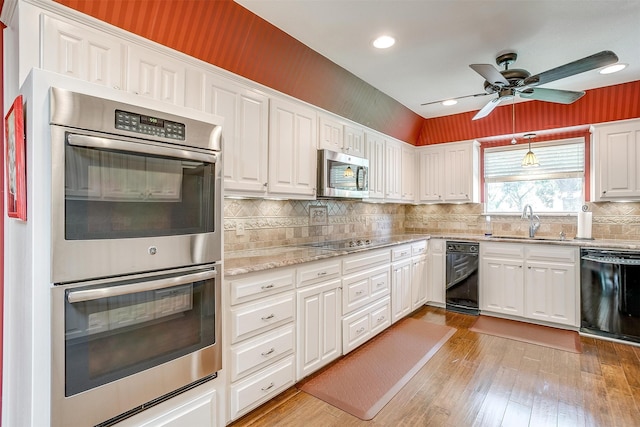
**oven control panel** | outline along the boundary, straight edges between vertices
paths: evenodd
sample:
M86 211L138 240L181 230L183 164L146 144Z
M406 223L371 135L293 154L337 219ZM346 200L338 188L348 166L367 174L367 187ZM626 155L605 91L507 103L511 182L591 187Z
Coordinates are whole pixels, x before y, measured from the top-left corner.
M186 128L185 124L171 121L156 117L119 110L115 110L115 125L116 129L124 130L151 136L155 136L183 141L185 140Z

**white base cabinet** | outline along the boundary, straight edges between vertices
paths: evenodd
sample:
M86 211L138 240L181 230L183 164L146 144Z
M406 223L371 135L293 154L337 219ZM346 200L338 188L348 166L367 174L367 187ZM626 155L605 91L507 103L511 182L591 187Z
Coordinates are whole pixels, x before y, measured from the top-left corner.
M481 242L481 250L480 307L482 312L489 312L533 320L539 323L549 323L577 327L579 323L579 248L548 245L528 245L504 243Z
M441 307L445 307L446 299L446 254L445 247L447 242L443 239L429 239L427 271L427 300L430 305Z

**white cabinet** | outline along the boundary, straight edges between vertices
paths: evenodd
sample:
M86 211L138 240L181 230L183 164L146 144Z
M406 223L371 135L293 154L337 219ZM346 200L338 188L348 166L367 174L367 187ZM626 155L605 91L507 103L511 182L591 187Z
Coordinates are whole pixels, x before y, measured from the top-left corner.
M76 23L71 24L44 14L43 15L42 57L44 69L109 87L121 89L123 85L122 53L123 49L122 43L117 39L80 24Z
M185 87L185 64L168 56L163 56L154 51L135 45L130 45L128 49L128 91L141 95L180 106L184 105Z
M402 143L396 140L386 139L385 144L385 199L389 201L400 201L402 198Z
M369 161L369 199L383 199L385 196L384 184L385 186L385 140L384 136L378 133L367 131L365 134L365 156Z
M389 296L386 296L367 306L344 317L342 321L343 328L342 332L343 340L343 355L348 353L383 331L391 325L391 304Z
M446 242L444 239L429 239L428 253L427 276L428 281L427 290L427 301L432 305L441 307L445 307L446 275L446 254L445 250Z
M411 245L412 249L411 272L411 295L412 305L411 312L426 304L427 300L427 275L428 271L427 266L428 262L428 258L427 254L428 250L428 240L423 240L425 241L416 242Z
M321 113L318 118L319 128L319 142L318 147L322 149L327 149L360 157L365 157L365 148L364 129L355 125L348 123L337 116L333 116L326 113Z
M225 195L245 195L260 196L265 195L267 190L268 144L268 97L262 93L252 90L223 78L208 74L206 79L205 96L206 102L205 111L224 117L223 136L224 181Z
M480 310L519 316L524 316L524 277L523 273L524 257L524 246L519 244L487 243L482 242L481 246L480 281Z
M480 309L486 311L520 317L542 323L551 323L577 327L579 323L579 248L534 244L528 245L488 242L481 242L481 250Z
M423 202L448 202L457 203L466 202L475 203L479 202L479 143L475 141L460 142L441 144L418 148L419 155L420 179L419 200Z
M526 251L524 301L525 317L541 321L556 323L572 326L578 326L580 320L578 303L579 299L579 288L578 284L579 270L579 248L527 246Z
M341 316L342 312L341 283L340 277L341 269L341 262L339 258L306 264L298 268L297 275L298 279L297 302L297 348L296 357L297 361L296 376L298 381L336 359L342 354Z
M270 103L269 130L269 170L268 193L286 195L290 198L307 199L314 199L316 192L317 147L316 110L301 103L279 98L272 98Z
M640 119L595 126L592 156L592 201L640 200L640 150L637 146L640 141Z
M416 167L415 147L406 144L402 144L401 159L401 177L402 199L403 201L412 203L416 201L415 185L416 179L415 171Z
M227 331L225 353L230 373L230 382L228 386L229 410L229 420L234 420L280 393L293 384L295 380L295 302L294 285L296 270L291 267L231 277L225 284L227 294L225 300L229 302L226 311Z
M423 202L444 202L445 183L444 164L444 149L443 144L437 144L418 149L419 165L419 200Z
M411 280L412 267L411 256L411 244L405 244L393 248L392 251L391 282L392 324L406 316L412 311L412 297L411 293L412 289Z

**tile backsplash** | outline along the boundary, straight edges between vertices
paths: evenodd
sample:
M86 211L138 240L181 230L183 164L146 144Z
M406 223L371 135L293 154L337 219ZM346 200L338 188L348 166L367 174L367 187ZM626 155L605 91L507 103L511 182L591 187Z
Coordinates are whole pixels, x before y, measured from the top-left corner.
M408 232L451 235L483 235L485 223L482 204L442 204L424 205L378 204L357 201L335 200L301 201L295 200L224 199L224 251L233 251L316 242L368 237L379 237ZM593 214L592 236L596 239L640 240L640 203L587 203ZM577 232L577 218L575 214L565 215L543 215L537 237L557 237L563 230L568 238L574 238ZM521 219L519 215L491 215L493 234L507 236L527 236L528 221ZM317 206L326 207L327 211L326 225L310 225L315 222L310 218L310 209Z

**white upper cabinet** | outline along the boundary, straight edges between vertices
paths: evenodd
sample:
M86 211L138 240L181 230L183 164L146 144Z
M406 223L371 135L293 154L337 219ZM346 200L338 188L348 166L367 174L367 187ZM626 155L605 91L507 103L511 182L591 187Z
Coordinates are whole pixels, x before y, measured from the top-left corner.
M383 135L372 131L367 131L365 134L365 156L369 161L369 199L383 199L385 195L384 187L385 183L385 140Z
M320 113L318 118L319 126L319 135L318 148L323 149L327 149L360 157L365 157L365 146L364 129L351 124L340 118L326 113Z
M416 194L415 190L416 176L415 172L416 166L415 147L408 144L402 144L401 159L401 177L402 199L403 201L412 203L416 201Z
M385 199L389 201L400 201L402 198L402 143L395 140L387 139L385 142Z
M479 144L475 141L466 141L453 143L439 144L418 149L419 154L420 180L420 192L419 201L433 203L433 202L474 203L479 203Z
M245 195L260 196L266 194L267 186L268 148L268 97L260 92L254 91L223 78L209 74L206 81L205 96L207 103L205 110L224 118L223 133L223 150L225 195Z
M77 23L71 24L43 14L43 27L42 48L43 68L52 71L72 77L121 90L123 84L122 56L123 48L121 42L115 38L96 31Z
M292 198L307 199L315 199L316 190L317 152L316 154L317 128L316 110L303 104L281 98L272 98L270 103L269 130L269 171L268 192L286 195Z
M128 51L128 91L133 93L176 105L184 106L185 88L185 64L166 55L161 55L149 49L134 45L130 45Z
M592 159L593 166L592 173L592 201L633 200L640 200L640 150L637 146L640 141L640 120L632 120L610 124L595 126Z

